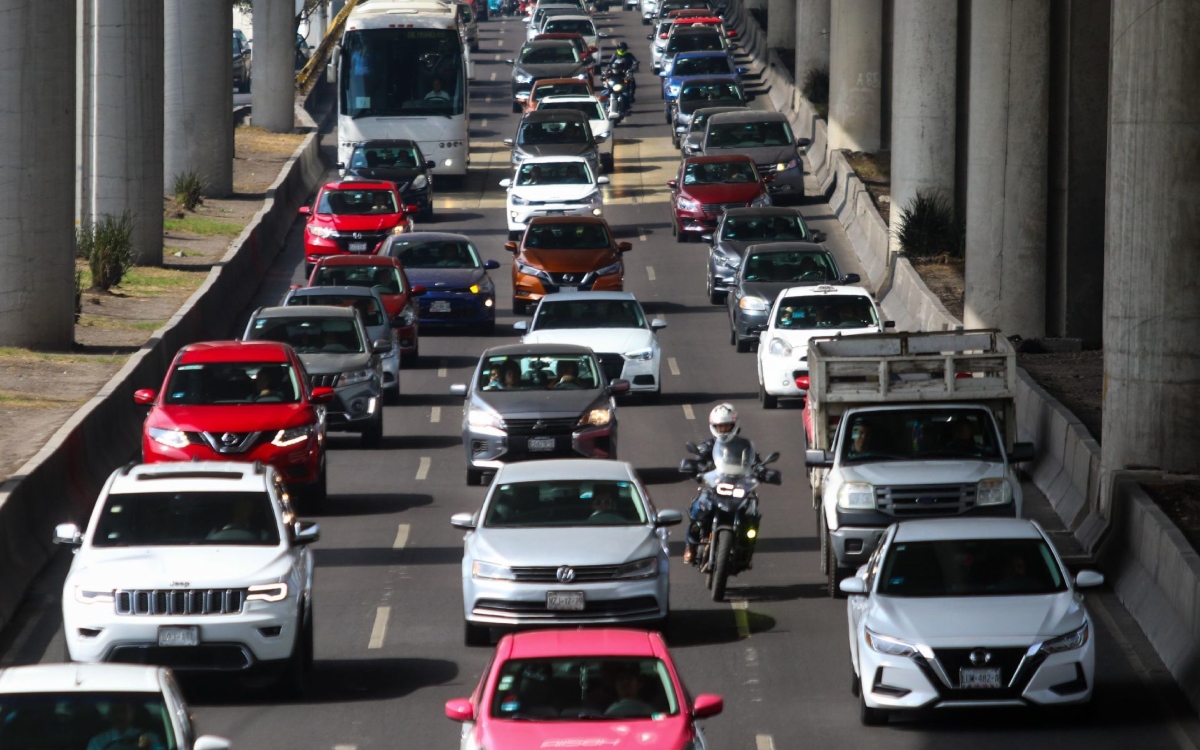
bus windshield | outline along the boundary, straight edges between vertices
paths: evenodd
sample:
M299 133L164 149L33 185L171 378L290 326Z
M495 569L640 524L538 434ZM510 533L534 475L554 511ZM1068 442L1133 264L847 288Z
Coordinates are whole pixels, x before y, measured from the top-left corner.
M353 31L345 34L340 69L340 106L342 114L354 118L373 116L442 116L461 115L465 112L466 87L464 82L462 44L457 31L453 29L411 29L390 28Z

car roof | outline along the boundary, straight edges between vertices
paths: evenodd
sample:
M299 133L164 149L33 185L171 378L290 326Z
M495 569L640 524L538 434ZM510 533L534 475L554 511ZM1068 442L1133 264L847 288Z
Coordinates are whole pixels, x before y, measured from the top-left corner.
M554 16L554 20L586 20L590 21L594 20L590 16L580 13L578 14L559 14Z
M291 297L307 297L311 296L336 295L346 297L366 297L377 298L379 294L371 288L363 286L315 286L295 289L290 292Z
M741 112L729 112L715 115L708 121L713 124L719 124L743 122L778 121L788 122L786 117L783 113L761 110L748 110Z
M750 216L797 216L803 217L799 208L776 206L768 206L766 207L747 207L726 209L725 214L727 216L739 217Z
M149 464L137 464L116 470L109 490L110 494L136 494L156 492L174 493L187 492L263 492L266 488L266 469L260 462L196 461L192 462L169 462Z
M97 692L162 693L161 682L165 669L157 666L106 664L63 663L17 666L0 669L0 694L37 693L86 693Z
M1007 539L1016 538L1035 539L1042 538L1039 528L1030 520L1013 518L962 518L958 519L927 519L906 521L899 524L893 542L927 541L965 539Z
M290 361L288 355L289 345L280 342L266 341L249 341L225 340L193 343L182 348L178 363L186 364L238 362L252 363L259 362L282 363Z
M588 163L586 157L574 156L539 156L524 159L521 163L522 166L528 164L534 164L555 163L568 162L584 164ZM566 219L572 217L562 217ZM584 217L574 217L577 218L586 218Z
M601 224L607 227L607 223L603 217L589 216L535 216L530 219L529 224Z
M502 464L495 476L495 483L510 482L520 482L565 479L627 481L636 481L637 477L632 466L628 462L616 460L577 458L514 462ZM551 345L541 345L547 349L561 352L564 348ZM573 347L579 349L586 349L586 347Z
M571 121L586 122L587 118L579 111L566 109L568 110L536 110L526 113L521 120L522 124L531 123Z
M367 147L415 147L420 145L416 141L408 139L371 139L357 143L356 148Z
M687 157L684 161L685 164L701 164L731 162L746 162L753 163L753 159L749 155L740 153L703 156L697 156Z
M832 294L838 294L871 298L870 292L862 287L847 285L840 285L823 284L815 286L802 286L790 287L782 291L778 298L805 296L822 296Z
M567 354L580 355L593 353L589 347L570 344L526 344L519 343L491 347L483 352L481 359L499 356L533 356L553 354ZM500 471L502 472L511 467L516 466L529 465L529 463L516 463L512 464L504 464ZM546 463L545 461L531 463Z
M409 242L416 241L453 241L472 242L468 236L460 234L445 232L426 232L412 232L394 236L395 240L401 240ZM332 256L335 257L345 257L343 256Z
M563 39L546 39L536 40L536 39L525 43L522 47L522 50L559 47L568 47L574 50L574 47L569 40Z
M626 292L559 292L546 295L541 299L546 302L562 302L583 300L588 301L610 301L615 300L637 302L636 298L632 293Z
M557 78L544 78L535 80L533 84L534 88L544 85L570 83L586 87L590 89L590 85L586 80L566 77L561 77Z
M724 51L716 50L705 50L701 51L689 51L678 53L674 58L677 63L681 59L709 57L718 57L728 59L728 55Z
M339 254L341 255L331 255L323 257L318 263L323 266L374 266L381 265L402 266L399 260L390 256L372 254L360 255Z
M564 102L592 102L599 103L598 97L591 95L569 94L570 95L557 94L541 98L538 104L540 106L547 103Z
M345 190L382 189L393 191L397 188L394 183L385 181L373 180L348 179L327 183L322 186L322 191Z
M508 655L509 659L546 658L561 656L578 656L582 657L609 656L656 657L657 653L650 632L630 629L606 629L583 629L575 630L563 629L520 632L510 635L510 650Z
M303 306L288 306L264 307L257 311L256 317L277 318L305 318L318 317L341 318L353 318L358 314L354 308L328 305L305 305Z
M789 241L785 242L765 242L747 246L746 255L753 254L758 255L763 254L789 252L808 252L816 254L831 255L826 247L816 243L797 241Z

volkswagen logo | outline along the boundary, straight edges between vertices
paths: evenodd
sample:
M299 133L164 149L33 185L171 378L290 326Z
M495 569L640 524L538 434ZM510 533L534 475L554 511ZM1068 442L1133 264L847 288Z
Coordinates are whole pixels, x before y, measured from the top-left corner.
M539 418L534 424L532 429L535 431L541 431L546 429L547 425L545 421Z
M989 664L992 659L992 654L984 648L978 648L971 651L968 658L972 665L979 666Z
M558 568L556 572L556 576L558 581L564 584L569 584L575 579L576 573L570 566L565 565Z
M239 442L239 438L235 433L227 432L220 436L220 441L223 446L233 446Z
M354 232L352 236L354 240L355 239L362 239L363 237L363 233L361 232Z

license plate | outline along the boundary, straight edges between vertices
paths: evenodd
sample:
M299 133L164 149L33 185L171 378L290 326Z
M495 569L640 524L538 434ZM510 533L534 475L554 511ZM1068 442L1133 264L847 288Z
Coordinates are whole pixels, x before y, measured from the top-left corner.
M997 668L986 668L980 669L960 668L959 689L995 689L1001 687L1001 670Z
M568 212L565 210L549 210L544 212L543 211L543 215L550 216L565 216Z
M548 610L571 611L580 611L584 610L585 599L583 591L552 591L546 593L546 606Z
M559 292L566 293L579 291L577 286L559 286Z
M528 440L528 450L532 452L546 452L555 450L555 438L551 437L535 437Z
M367 250L367 243L363 242L353 242L348 244L349 251L354 252L361 252Z
M158 646L163 647L193 647L200 645L199 626L160 626L158 630Z
M451 311L451 303L448 301L432 301L430 305L430 312L435 313L447 313Z

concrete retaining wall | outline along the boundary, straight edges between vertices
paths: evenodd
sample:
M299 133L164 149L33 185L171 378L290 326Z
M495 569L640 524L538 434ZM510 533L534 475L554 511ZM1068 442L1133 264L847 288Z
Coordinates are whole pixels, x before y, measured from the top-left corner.
M0 486L0 628L11 619L29 584L53 553L52 534L55 524L64 522L87 523L96 495L111 472L138 453L145 409L134 405L133 393L137 388L158 387L179 347L198 340L227 337L242 309L249 303L267 269L281 249L299 208L325 172L318 153L318 136L314 122L304 110L297 108L297 120L311 131L291 157L270 189L262 208L191 297L87 404L80 408L33 458Z

